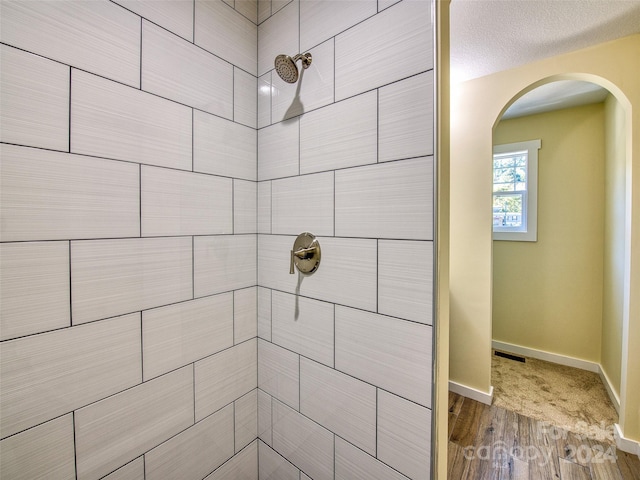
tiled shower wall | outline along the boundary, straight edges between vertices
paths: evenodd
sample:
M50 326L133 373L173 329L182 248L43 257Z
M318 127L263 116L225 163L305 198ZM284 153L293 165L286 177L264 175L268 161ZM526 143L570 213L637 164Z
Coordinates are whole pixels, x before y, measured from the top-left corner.
M257 292L256 281L257 105L256 82L257 2L121 0L0 1L1 11L1 226L0 239L1 297L0 478L5 479L257 479Z
M433 65L431 2L414 0L395 1L293 1L275 11L260 7L258 34L258 413L260 480L425 480L430 478L432 365L433 193ZM318 271L309 276L289 275L289 255L296 235L306 230L318 235L323 255ZM285 84L271 69L274 55L311 51L314 60L296 85Z

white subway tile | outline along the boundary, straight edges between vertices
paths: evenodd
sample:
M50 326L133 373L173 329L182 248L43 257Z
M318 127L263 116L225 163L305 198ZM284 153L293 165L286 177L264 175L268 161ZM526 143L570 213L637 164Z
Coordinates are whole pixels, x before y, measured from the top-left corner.
M141 91L77 70L72 70L71 123L71 152L168 167L190 170L192 163L192 109Z
M1 26L3 42L17 47L100 75L139 88L140 64L140 17L111 2L104 0L81 2L72 0L48 1L21 1L3 1Z
M142 42L142 89L158 95L225 118L233 119L233 66L193 44L157 26L145 21L143 25Z
M136 384L141 381L140 334L140 314L131 315L8 341L2 344L0 387L0 433L3 438L83 406Z
M340 100L427 70L433 68L431 3L418 0L405 0L338 35L335 40L336 58L336 100Z
M233 293L229 293L201 298L142 312L143 365L144 381L196 361L233 345Z
M433 235L433 157L428 157L336 171L335 190L335 234L339 236L424 240L431 240Z
M329 366L333 366L334 354L334 307L332 303L322 302L295 295L273 291L273 342L281 346Z
M0 44L0 141L10 143L67 151L69 147L69 105L70 67Z
M274 449L303 471L308 473L315 480L334 480L334 434L292 409L281 403L276 401L273 410L273 439Z
M299 356L293 352L289 351L269 342L259 339L258 342L258 387L265 392L296 409L299 409Z
M296 62L299 72L299 80L294 84L287 83L278 76L275 71L272 75L272 87L271 91L272 97L272 122L276 122L294 117L334 102L334 41L332 39L308 51L312 54L312 62L308 69L304 69L300 61Z
M258 233L271 233L272 195L272 182L270 181L258 182L257 192L258 198L257 227Z
M299 121L297 118L272 125L258 131L258 180L265 180L282 177L286 177L298 175L299 171Z
M384 391L380 390L378 394L378 421L377 426L378 458L389 465L415 480L426 480L430 478L431 434L431 410Z
M235 0L235 9L250 20L255 24L259 23L258 22L258 0Z
M261 23L265 20L271 16L271 6L272 0L258 0L258 19L257 24Z
M69 254L69 242L0 243L0 328L0 341L68 326L72 323L70 319Z
M141 194L142 206L141 210L142 236L164 236L226 234L233 233L233 188L231 179L202 174L155 167L142 166Z
M259 441L259 478L262 480L299 480L299 470L293 465L270 447Z
M305 0L300 3L300 43L303 50L308 49L359 23L363 20L377 13L377 0L342 0L338 2L328 2L321 0Z
M272 420L271 416L272 408L272 397L259 388L258 390L258 436L262 441L271 446L272 444Z
M372 455L376 454L376 388L349 376L305 358L301 358L300 385L300 412L341 437L345 439Z
M335 450L335 480L409 480L408 478L339 437L336 437Z
M257 389L254 390L235 401L234 423L235 427L235 452L237 453L257 438L258 430Z
M179 479L184 480L200 480L233 456L234 420L233 405L229 405L192 426L160 445L145 454L145 480L151 480Z
M300 120L300 167L301 173L308 173L376 163L377 159L377 93L373 91L329 106L306 114Z
M2 163L0 211L3 219L0 241L46 240L132 236L139 234L139 177L138 166L121 162L90 158L58 152L1 144L0 149Z
M233 231L235 234L252 233L257 233L257 184L256 182L233 179L233 209L234 213L233 226Z
M376 311L377 266L377 251L376 240L321 237L318 239L322 250L322 258L318 270L309 276L302 276L297 271L295 275L289 275L290 253L295 237L291 236L259 235L258 283L262 286L321 300L347 305L372 311Z
M215 471L205 478L205 480L258 480L258 441L256 440Z
M0 478L15 480L25 480L42 479L61 480L75 478L74 438L73 415L68 414L0 441Z
M153 238L83 241L71 242L71 251L72 322L76 324L174 303L192 298L192 251L191 238L185 237L176 238Z
M378 312L431 325L432 321L433 271L433 242L379 240L378 249Z
M195 7L195 43L201 47L251 74L256 75L256 66L257 25L224 3L214 0L196 0Z
M425 406L431 406L431 394L432 332L429 326L336 305L336 346L335 361L336 369L390 391Z
M198 297L231 290L245 288L256 284L256 259L257 241L255 235L222 235L224 236L194 237L194 262L195 296Z
M258 310L257 287L252 287L245 289L237 290L233 292L234 304L233 317L234 315L234 344L241 343L257 336L257 322Z
M298 1L294 1L281 8L279 11L273 10L273 15L258 26L258 76L262 75L266 72L274 68L275 57L280 54L284 54L292 56L292 57L298 53L299 39L299 8Z
M258 287L258 337L270 341L271 341L272 337L272 292L271 290L263 287Z
M379 90L379 162L428 155L433 155L434 105L433 70L384 87Z
M234 68L234 121L253 128L257 128L257 122L258 102L257 91L258 85L256 77L237 68Z
M270 71L258 78L258 119L257 117L258 128L262 128L271 124L271 95L273 90L272 79L272 72Z
M196 422L216 411L257 387L257 346L255 340L250 340L200 361L195 364L195 406Z
M250 180L257 180L257 135L254 129L202 112L194 111L194 171Z
M144 456L139 457L103 478L103 480L145 480L144 475Z
M187 366L90 405L75 412L75 428L77 475L78 480L91 480L99 478L139 456L193 424L193 367Z
M334 223L334 172L329 172L299 176L272 181L272 234L296 234L306 231L312 232L317 235L332 236ZM314 210L311 215L310 209Z
M193 0L112 0L124 7L180 36L189 41L193 40Z

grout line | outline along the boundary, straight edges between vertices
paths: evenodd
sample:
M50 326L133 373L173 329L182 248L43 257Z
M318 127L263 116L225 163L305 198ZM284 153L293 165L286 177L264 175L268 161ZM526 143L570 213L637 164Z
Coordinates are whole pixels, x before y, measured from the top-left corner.
M140 315L140 337L141 355L140 359L141 365L141 377L140 382L143 383L144 381L144 348L143 343L144 345L143 324L143 314L141 310Z
M75 414L75 410L71 412L72 416L73 432L73 436L74 456L74 460L75 478L79 477L78 476L78 470L77 449L76 428Z
M142 76L143 68L142 64L143 58L143 31L144 21L143 17L140 17L140 63L139 84L139 90L143 91L142 90Z
M69 259L68 263L69 267L69 323L68 327L62 327L65 328L69 328L73 326L73 295L72 272L72 255L71 242L69 239L68 244L68 251ZM45 333L43 332L37 332L34 334ZM17 338L23 338L22 336Z
M72 96L71 98L72 90L72 69L73 68L69 67L69 97L68 120L68 152L71 153L71 122L72 102Z

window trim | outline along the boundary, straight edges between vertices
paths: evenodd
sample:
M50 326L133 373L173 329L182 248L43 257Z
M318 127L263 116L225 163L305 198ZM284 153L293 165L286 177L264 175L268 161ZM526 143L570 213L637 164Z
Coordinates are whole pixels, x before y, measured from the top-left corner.
M493 150L493 155L513 152L524 151L528 151L527 166L527 188L525 196L526 202L523 206L523 219L526 223L526 230L522 231L496 230L492 225L493 240L504 241L526 241L537 242L537 202L538 180L538 151L541 147L541 139L536 139L527 141L507 144L494 145ZM493 156L492 157L492 173L493 171ZM493 204L493 191L492 193L492 206Z

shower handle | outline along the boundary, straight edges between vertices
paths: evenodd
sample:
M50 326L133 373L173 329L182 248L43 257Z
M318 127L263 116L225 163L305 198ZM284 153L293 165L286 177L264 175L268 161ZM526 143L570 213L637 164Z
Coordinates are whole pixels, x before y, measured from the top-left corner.
M308 274L315 272L319 266L321 255L321 251L319 243L315 236L312 233L304 232L297 237L294 243L293 248L290 252L290 274L295 274L294 265L295 265L301 273Z

